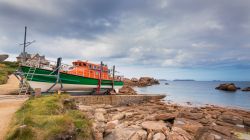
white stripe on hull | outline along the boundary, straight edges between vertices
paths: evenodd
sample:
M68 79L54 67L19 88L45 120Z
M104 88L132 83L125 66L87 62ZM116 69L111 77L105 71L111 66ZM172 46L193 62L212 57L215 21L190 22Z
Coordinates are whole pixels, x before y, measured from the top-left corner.
M65 91L92 91L97 88L97 85L88 85L72 84L63 84L63 86L62 90ZM29 85L30 83L31 88L35 89L36 88L41 88L41 92L46 92L54 83L39 82L33 81L28 81ZM61 87L61 85L60 84L56 84L50 91L56 91L60 89ZM112 86L110 85L101 85L101 88L112 88ZM121 88L123 87L121 86L116 86L113 88L117 91Z

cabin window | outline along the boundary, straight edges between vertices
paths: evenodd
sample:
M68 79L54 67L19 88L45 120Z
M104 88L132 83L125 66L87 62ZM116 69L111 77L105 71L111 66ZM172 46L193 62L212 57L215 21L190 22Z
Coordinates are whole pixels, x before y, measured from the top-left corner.
M92 65L89 65L89 68L92 68Z
M86 66L85 62L83 65L84 66Z

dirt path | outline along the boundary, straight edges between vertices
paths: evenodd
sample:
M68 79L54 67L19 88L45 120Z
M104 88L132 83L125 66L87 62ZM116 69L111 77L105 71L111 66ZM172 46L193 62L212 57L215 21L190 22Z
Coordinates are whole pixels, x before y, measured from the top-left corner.
M7 95L10 94L17 94L18 92L19 86L19 82L17 78L13 75L10 75L8 80L6 84L0 85L0 140L3 140L4 135L5 135L9 124L15 112L20 108L23 103L27 98L20 98L20 96L16 95Z
M8 80L6 84L0 85L0 95L16 94L18 93L19 86L19 82L17 78L12 74L13 75L10 75Z
M21 106L27 98L26 96L26 98L15 95L0 95L0 140L3 140L6 133L9 125L14 114Z

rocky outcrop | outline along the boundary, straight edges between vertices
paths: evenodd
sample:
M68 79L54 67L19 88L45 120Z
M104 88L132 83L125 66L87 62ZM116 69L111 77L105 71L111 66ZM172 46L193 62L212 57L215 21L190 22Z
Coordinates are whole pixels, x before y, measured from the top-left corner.
M247 88L242 89L242 91L250 91L250 87L245 87Z
M144 102L140 104L135 104L123 106L115 106L100 104L89 106L80 105L78 108L86 114L93 122L93 135L95 139L100 140L165 140L163 139L172 140L191 140L195 139L200 140L219 140L228 139L238 140L238 134L244 135L244 137L250 137L248 133L250 129L250 112L242 110L224 108L215 106L195 107L180 106L173 104L168 104L154 100L149 102Z
M130 78L132 79L125 78L123 79L124 85L119 91L119 93L124 94L130 95L134 95L137 94L135 90L132 87L136 86L141 87L149 86L157 84L159 84L159 81L153 78L149 77L141 77L140 79L134 78Z
M123 79L124 85L131 86L137 86L138 80L139 79L134 78L130 79L126 78Z
M137 78L127 79L129 78L124 78L124 85L133 86L137 86L142 87L149 86L157 84L159 84L159 81L153 78L149 77L142 77L138 79Z
M127 85L124 85L119 91L119 93L129 95L136 95L137 94L135 90L131 87Z
M141 77L138 82L138 86L140 87L149 86L157 84L159 84L159 81L153 78L149 77Z
M215 89L227 91L237 91L235 90L240 89L236 87L234 83L224 83L226 84L221 84L217 87Z
M9 56L10 55L4 54L0 54L0 62L2 62L6 60Z

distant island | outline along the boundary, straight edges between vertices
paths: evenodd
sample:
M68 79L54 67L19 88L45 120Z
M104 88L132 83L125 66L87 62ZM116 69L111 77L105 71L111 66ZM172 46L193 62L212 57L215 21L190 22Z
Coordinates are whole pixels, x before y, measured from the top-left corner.
M169 80L163 79L158 79L158 81L167 81Z
M192 79L174 79L176 80L172 80L175 81L196 81Z

